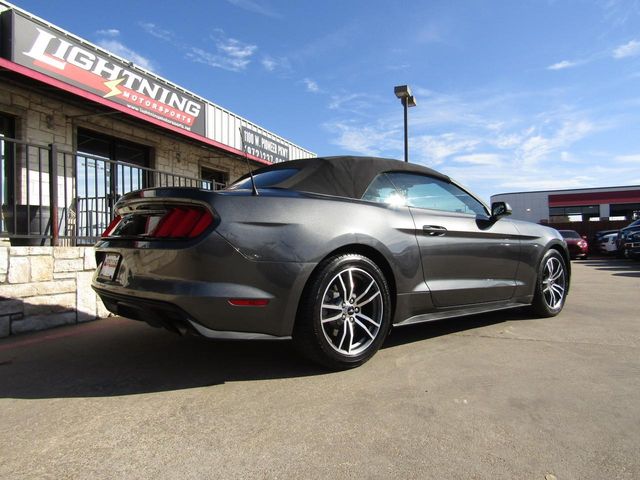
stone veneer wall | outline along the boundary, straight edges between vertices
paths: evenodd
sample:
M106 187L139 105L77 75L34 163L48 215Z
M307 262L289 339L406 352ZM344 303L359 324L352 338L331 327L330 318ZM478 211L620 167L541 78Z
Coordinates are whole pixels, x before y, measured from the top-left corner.
M100 300L90 287L91 279L96 266L93 247L18 247L0 246L0 337L93 320L109 314Z

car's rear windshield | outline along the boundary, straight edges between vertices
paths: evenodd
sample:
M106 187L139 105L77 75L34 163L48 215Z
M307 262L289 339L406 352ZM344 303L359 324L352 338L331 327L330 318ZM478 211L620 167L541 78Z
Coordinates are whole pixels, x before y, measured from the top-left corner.
M256 188L267 188L278 184L286 180L291 177L299 171L299 169L291 168L283 168L279 169L276 169L254 174L254 179ZM251 189L251 177L249 176L234 183L226 189L230 190L234 190Z
M565 238L581 238L579 234L577 232L573 231L561 230L560 232L564 239Z

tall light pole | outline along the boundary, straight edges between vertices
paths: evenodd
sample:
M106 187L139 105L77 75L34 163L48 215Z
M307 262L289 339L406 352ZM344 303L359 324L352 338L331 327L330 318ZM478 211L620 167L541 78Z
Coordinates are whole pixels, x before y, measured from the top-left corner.
M394 92L396 97L400 99L404 109L404 158L405 162L408 162L408 107L412 107L416 106L416 102L415 98L412 94L410 89L408 85L402 85L400 86L394 86Z

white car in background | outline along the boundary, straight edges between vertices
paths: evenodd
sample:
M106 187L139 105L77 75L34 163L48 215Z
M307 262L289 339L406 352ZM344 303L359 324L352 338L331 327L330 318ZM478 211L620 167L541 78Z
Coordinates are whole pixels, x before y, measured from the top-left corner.
M617 251L616 239L618 234L613 232L612 234L608 234L602 237L601 241L599 245L601 251L607 254L613 253Z

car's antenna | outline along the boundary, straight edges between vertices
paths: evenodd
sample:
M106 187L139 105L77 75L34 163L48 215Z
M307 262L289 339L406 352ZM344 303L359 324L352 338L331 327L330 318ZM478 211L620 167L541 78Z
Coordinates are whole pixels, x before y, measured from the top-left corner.
M245 145L242 127L239 127L240 134L241 140L242 150L244 154L247 165L249 169L249 174L251 179L252 189L252 195L257 196L259 195L256 185L251 166L249 162L248 154L246 150Z

